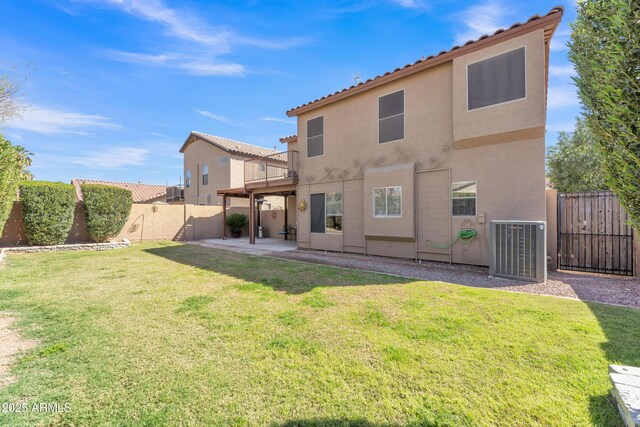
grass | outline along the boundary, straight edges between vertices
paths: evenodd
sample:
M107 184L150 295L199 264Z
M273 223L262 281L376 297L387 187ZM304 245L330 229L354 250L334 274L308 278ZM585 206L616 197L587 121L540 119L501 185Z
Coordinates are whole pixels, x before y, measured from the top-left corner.
M441 426L620 425L619 417L609 396L607 363L640 364L640 311L568 300L401 279L383 275L256 257L173 243L139 244L129 249L100 252L12 255L0 272L0 310L12 312L20 319L19 326L25 337L39 339L40 345L20 357L12 371L18 381L0 390L0 402L71 403L70 413L0 413L0 425L146 425L393 426L400 425Z

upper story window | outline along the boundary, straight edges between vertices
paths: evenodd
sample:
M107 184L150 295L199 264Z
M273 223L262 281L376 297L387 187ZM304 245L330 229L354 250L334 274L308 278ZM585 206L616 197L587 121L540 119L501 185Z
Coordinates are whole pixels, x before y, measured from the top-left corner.
M307 157L314 157L323 155L323 118L322 116L307 121Z
M220 165L224 165L229 163L229 156L222 156L224 157L219 157L218 162Z
M202 185L208 185L208 171L209 173L208 165L206 164L204 164L202 170Z
M526 94L525 59L525 48L524 47L468 65L467 70L468 98L468 111L484 107L524 98Z
M191 186L191 173L190 169L187 169L185 175L185 187L188 188Z
M462 182L454 182L452 185L452 216L476 216L477 185L476 181L464 181Z
M384 143L404 139L404 90L399 91L383 96L379 98L379 143Z
M401 217L402 195L402 187L398 186L392 187L373 188L373 199L374 217Z

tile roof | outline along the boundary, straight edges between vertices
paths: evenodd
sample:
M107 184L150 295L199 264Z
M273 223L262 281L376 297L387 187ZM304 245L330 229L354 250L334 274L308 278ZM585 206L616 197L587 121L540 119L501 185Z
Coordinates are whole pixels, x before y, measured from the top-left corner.
M282 143L296 142L297 140L297 135L293 134L295 135L291 135L284 137L283 137L278 140Z
M71 184L75 186L77 200L82 202L83 198L80 186L82 184L94 184L110 186L131 190L134 203L143 203L153 201L157 199L166 197L166 186L162 185L156 185L136 183L113 182L98 180L76 179L72 179Z
M287 116L292 117L313 109L345 98L386 83L443 63L466 53L475 48L480 48L497 38L501 38L523 30L532 30L542 26L545 30L545 40L549 41L562 17L565 9L561 6L555 6L544 16L536 15L532 16L524 23L517 22L507 29L498 29L492 35L485 34L475 40L469 40L461 46L457 45L448 50L444 50L435 55L420 59L411 64L407 64L394 70L359 83L293 108L286 112Z
M212 144L228 152L243 155L255 157L259 157L273 154L278 152L275 148L271 149L246 143L214 135L194 131L193 130L179 151L183 152L188 144L197 138Z

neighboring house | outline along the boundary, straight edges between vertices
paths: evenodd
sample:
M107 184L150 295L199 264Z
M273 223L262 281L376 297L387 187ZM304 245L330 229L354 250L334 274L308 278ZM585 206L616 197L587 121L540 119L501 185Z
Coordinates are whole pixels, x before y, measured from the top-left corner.
M80 185L85 184L95 184L116 187L131 190L134 203L144 204L165 203L167 196L167 187L163 185L156 185L137 183L133 183L115 182L98 180L72 179L71 184L75 186L77 200L82 202L83 198Z
M262 147L221 137L193 131L186 140L179 151L184 154L185 198L185 203L203 205L222 205L222 197L217 194L218 190L243 187L245 180L245 161L275 154L276 150ZM248 201L236 198L228 205L239 206L248 206ZM267 202L272 207L277 207L283 205L279 198L270 198Z
M298 247L470 264L488 265L489 249L488 222L492 220L546 220L545 179L545 138L548 61L551 38L562 18L563 8L557 7L544 16L534 16L527 21L431 56L287 111L288 117L297 117L298 134L280 140L288 146L285 169L245 183L244 189L250 199L274 193L285 193L296 197ZM464 227L477 230L477 238L469 243L450 244ZM246 164L249 170L265 167L257 160ZM251 236L255 235L256 220L252 218Z

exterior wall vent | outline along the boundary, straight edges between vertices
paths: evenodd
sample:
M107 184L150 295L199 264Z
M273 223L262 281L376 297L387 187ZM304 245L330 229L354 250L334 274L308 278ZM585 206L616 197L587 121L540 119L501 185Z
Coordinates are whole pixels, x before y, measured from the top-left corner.
M542 221L490 221L490 233L492 240L490 259L490 276L538 282L544 282L547 277L546 246L546 222Z

